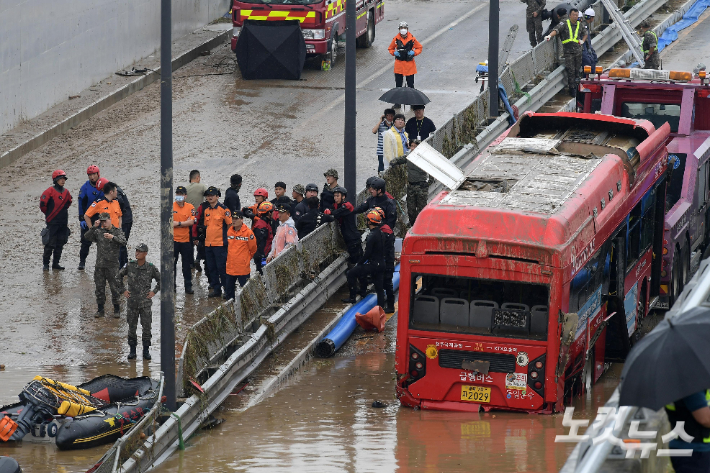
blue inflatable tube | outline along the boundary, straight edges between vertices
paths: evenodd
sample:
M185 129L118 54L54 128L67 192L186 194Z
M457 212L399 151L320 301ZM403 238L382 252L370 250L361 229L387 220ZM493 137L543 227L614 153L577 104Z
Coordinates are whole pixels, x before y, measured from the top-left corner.
M333 356L336 351L343 345L352 334L357 326L355 316L357 312L363 314L369 311L377 305L377 298L376 294L369 294L350 308L326 337L317 344L315 348L315 355L322 358ZM395 269L393 280L393 285L394 291L398 291L400 275L398 265Z

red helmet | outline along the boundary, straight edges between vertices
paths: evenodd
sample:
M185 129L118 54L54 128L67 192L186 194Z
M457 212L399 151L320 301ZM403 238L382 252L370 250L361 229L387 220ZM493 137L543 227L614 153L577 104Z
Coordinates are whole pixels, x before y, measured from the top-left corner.
M100 171L98 166L94 165L90 165L87 169L87 175L94 174L94 173L99 174L100 174Z
M260 215L267 214L273 211L274 207L272 203L267 201L260 203L257 209L257 211Z
M105 178L101 178L97 181L96 188L101 191L102 191L105 184L109 182L109 180Z
M52 179L55 180L61 177L65 178L66 180L67 176L66 174L63 170L57 169L59 170L55 170L52 175Z
M256 196L261 196L265 198L265 199L268 198L268 193L267 189L263 188L259 188L255 190L253 195Z

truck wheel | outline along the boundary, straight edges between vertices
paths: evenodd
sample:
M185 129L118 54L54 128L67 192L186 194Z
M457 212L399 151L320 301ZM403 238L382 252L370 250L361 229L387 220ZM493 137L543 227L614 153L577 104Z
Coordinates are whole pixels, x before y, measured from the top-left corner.
M356 39L356 46L359 48L369 48L373 44L375 37L375 26L374 15L372 11L368 11L368 21L367 28L366 32Z
M326 54L328 61L329 59L331 68L333 68L337 62L338 52L338 37L337 33L334 33L332 38L330 51Z

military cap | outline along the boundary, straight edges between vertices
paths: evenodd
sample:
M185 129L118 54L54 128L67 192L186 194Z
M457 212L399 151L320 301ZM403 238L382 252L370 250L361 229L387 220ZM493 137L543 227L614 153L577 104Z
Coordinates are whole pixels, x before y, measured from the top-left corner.
M217 196L221 196L221 193L219 189L213 186L211 186L207 188L207 189L204 193L205 196L213 195Z
M291 212L291 206L287 204L279 204L276 210L280 213L286 212L290 214Z
M110 214L105 212L103 212L99 214L99 220L104 221L110 220Z
M328 169L324 174L325 177L331 176L335 178L336 180L339 179L338 172L337 170L333 169Z
M135 248L136 251L144 252L148 252L148 245L144 243L139 243Z
M187 194L187 190L186 187L182 186L178 186L176 189L175 193L178 194Z
M300 184L297 184L293 186L293 191L302 195L305 195L305 191L304 186Z

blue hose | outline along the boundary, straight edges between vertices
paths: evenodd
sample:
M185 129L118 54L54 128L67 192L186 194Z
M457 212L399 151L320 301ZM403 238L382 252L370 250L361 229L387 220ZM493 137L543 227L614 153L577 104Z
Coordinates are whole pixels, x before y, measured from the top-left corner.
M356 313L365 314L377 305L377 298L376 294L369 294L350 308L326 337L317 344L315 348L315 355L322 358L331 357L343 345L352 334L357 326L355 317ZM400 276L399 265L395 268L393 279L393 285L394 291L398 291Z

